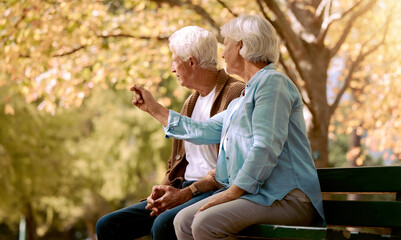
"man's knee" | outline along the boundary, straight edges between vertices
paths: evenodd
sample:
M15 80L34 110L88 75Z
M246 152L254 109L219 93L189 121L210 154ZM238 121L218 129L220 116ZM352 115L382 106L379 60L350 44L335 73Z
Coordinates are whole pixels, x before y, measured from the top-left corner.
M108 215L105 215L98 220L96 224L96 232L99 238L104 235L104 234L108 232L108 228L109 222Z
M160 215L154 220L153 225L151 229L151 234L154 240L155 239L163 239L161 238L168 239L174 239L175 237L173 222L175 214L171 214L167 211Z

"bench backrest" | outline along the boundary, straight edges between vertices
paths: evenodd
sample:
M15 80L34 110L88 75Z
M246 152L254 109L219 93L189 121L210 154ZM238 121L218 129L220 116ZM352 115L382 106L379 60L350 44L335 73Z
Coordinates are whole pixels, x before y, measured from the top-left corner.
M333 168L318 169L318 174L322 192L353 193L395 193L396 195L393 200L373 201L329 200L324 200L323 203L327 225L339 225L356 226L392 228L398 234L401 228L401 166L381 166L378 167Z

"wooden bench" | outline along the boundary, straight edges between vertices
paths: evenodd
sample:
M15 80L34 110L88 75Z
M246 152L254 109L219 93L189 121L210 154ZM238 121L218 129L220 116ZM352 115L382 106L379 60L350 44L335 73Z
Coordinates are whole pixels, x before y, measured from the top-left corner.
M323 194L323 203L327 226L325 227L307 227L260 224L251 226L238 233L238 239L355 239L401 239L401 166L381 166L377 167L336 168L318 169L318 174ZM358 200L347 200L346 193L358 194ZM369 197L371 200L364 200Z

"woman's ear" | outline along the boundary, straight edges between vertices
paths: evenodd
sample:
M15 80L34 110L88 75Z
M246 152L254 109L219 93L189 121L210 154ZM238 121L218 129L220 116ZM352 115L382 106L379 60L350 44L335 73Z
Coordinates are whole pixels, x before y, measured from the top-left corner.
M240 51L242 49L243 45L243 41L241 41L243 40L239 41L237 45Z

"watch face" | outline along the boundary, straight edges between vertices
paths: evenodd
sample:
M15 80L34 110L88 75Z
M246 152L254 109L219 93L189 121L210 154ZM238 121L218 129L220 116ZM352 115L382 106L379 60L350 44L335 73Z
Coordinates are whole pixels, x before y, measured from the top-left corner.
M201 194L201 192L199 191L197 191L193 193L193 196L197 196Z

